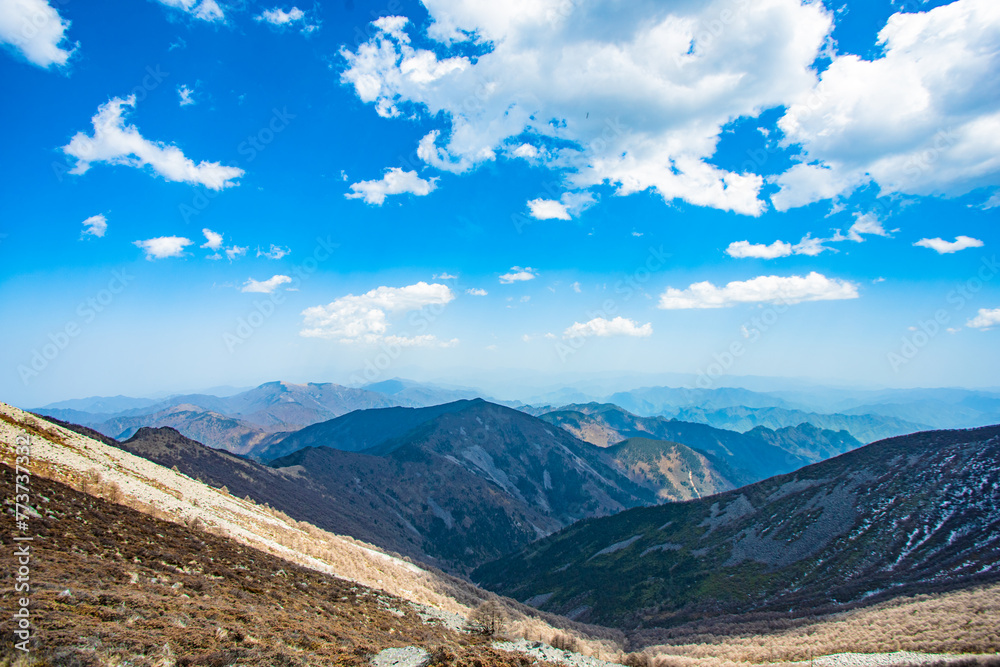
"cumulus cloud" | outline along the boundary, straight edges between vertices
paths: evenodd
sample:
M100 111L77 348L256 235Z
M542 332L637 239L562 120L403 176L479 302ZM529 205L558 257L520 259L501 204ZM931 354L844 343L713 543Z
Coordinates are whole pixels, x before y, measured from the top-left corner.
M788 256L794 253L792 244L783 242L779 240L769 245L763 244L750 244L747 240L730 243L725 252L732 257L737 258L755 258L770 259Z
M194 243L187 238L174 236L167 237L158 237L145 240L137 240L133 244L141 248L145 253L147 260L151 260L182 256L184 252L185 247Z
M523 267L513 266L508 273L500 275L499 279L501 284L508 284L516 282L521 282L533 280L537 277L537 271L530 267L521 268Z
M280 285L292 282L292 278L288 275L275 275L268 279L263 281L258 281L251 278L247 280L241 288L241 292L248 293L273 293Z
M487 296L488 294L487 290L480 288L470 288L466 290L467 295L478 296Z
M76 159L76 164L70 173L83 174L95 163L105 163L140 168L148 166L167 180L202 185L210 189L219 190L236 185L235 180L245 173L242 169L205 161L196 164L175 146L149 140L143 137L135 126L125 124L126 111L122 107L136 107L135 95L124 98L115 98L100 106L97 113L92 119L94 133L91 137L79 131L62 150L65 154Z
M940 254L947 254L954 253L968 248L981 247L985 244L981 240L963 235L959 235L952 243L941 238L923 238L913 244L915 246L923 247L931 249Z
M182 0L157 0L163 5L180 10L198 19L211 22L220 21L224 20L224 13L216 0Z
M599 317L584 323L576 322L565 330L563 334L563 338L607 337L614 336L647 337L652 335L653 331L651 322L641 325L632 320L619 316L611 320Z
M63 19L47 0L8 0L0 5L0 43L9 46L29 62L42 68L65 65L76 48L66 48L66 33L71 23Z
M693 284L685 289L669 288L660 296L659 309L697 309L730 307L742 303L777 303L792 304L808 301L851 299L858 298L857 285L848 281L828 278L816 272L812 272L805 276L761 276L744 281L733 281L720 288L708 281Z
M207 228L203 228L202 232L206 240L206 242L199 247L204 248L214 251L218 251L222 247L223 241L223 235L215 232Z
M664 198L756 216L766 208L759 195L764 180L758 175L728 171L711 163L724 125L739 117L756 117L761 110L784 105L815 85L813 66L833 27L832 17L820 3L779 0L733 6L731 0L718 0L701 3L619 2L566 3L562 0L503 3L469 3L458 0L435 0L426 4L431 20L424 48L414 47L406 17L384 17L374 22L376 33L366 42L341 52L348 65L341 78L382 117L423 115L448 119L449 128L419 141L418 156L436 168L461 173L503 155L534 160L565 175L568 186L581 191L609 182L620 196L650 190ZM728 18L724 40L705 29L725 11ZM458 43L481 51L475 58L442 54Z
M966 326L983 330L987 330L1000 325L1000 308L996 309L989 309L981 308L975 317L967 321Z
M447 304L454 299L454 294L447 285L434 283L430 284L422 281L412 285L398 288L382 286L361 295L346 295L324 306L314 306L303 311L304 327L300 333L302 336L332 339L347 342L375 343L385 338L389 328L388 316L418 310L426 306Z
M584 191L580 192L567 192L562 194L559 200L540 198L528 201L529 213L532 217L540 220L553 219L569 220L594 204L596 200L591 193Z
M275 244L271 244L269 250L263 251L258 248L256 255L258 257L263 257L275 260L279 260L291 253L290 248L279 246Z
M268 23L273 26L282 27L286 27L294 25L301 25L302 32L308 33L318 29L318 25L306 22L306 13L302 10L294 6L287 12L280 8L275 8L263 11L261 14L254 17L256 21Z
M105 235L107 228L107 222L106 218L103 214L99 214L90 217L83 221L83 235L87 235L94 236L99 238Z
M786 144L802 147L801 162L775 179L781 190L771 199L780 211L849 193L873 180L883 193L958 196L979 188L1000 186L1000 116L995 101L1000 93L1000 81L996 76L1000 38L1000 8L994 0L959 0L924 12L902 12L892 15L878 37L883 55L870 61L851 54L837 55L814 88L800 91L778 123Z
M350 186L352 192L345 195L348 199L362 198L366 203L381 206L388 195L411 194L418 196L425 196L435 189L437 178L432 178L427 180L421 179L415 171L404 171L400 168L390 168L380 180L361 181Z

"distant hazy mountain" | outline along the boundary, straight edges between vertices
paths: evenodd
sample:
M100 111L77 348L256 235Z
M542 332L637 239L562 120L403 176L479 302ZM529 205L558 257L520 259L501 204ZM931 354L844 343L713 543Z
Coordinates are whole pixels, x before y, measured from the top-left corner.
M112 414L134 409L140 409L158 404L162 400L149 398L134 398L119 395L112 397L92 397L80 399L73 399L50 404L44 407L51 410L72 410L83 413L101 413Z
M744 434L715 428L704 424L689 423L660 417L639 417L615 405L593 403L584 405L566 406L560 410L544 414L540 418L565 429L577 437L598 446L606 446L633 437L642 437L679 442L711 457L713 461L734 471L734 484L747 483L794 470L805 465L845 452L862 444L847 433L816 429L808 424L774 431L761 427Z
M698 389L671 387L645 387L625 392L613 393L602 402L613 403L639 416L651 416L673 411L679 408L694 407L710 410L739 406L756 407L777 407L791 409L798 407L788 401L773 394L761 393L744 389L727 387L710 389Z
M110 404L108 398L81 404L94 406L127 405L129 401L138 401L143 404L114 413L96 413L65 406L68 402L34 410L40 414L91 427L111 437L127 436L142 426L171 426L184 434L210 446L240 453L248 452L256 446L271 442L270 435L279 432L289 432L360 409L394 406L399 403L387 395L330 383L295 384L283 382L269 382L249 390L228 396L214 396L203 394L179 395L154 403L145 403L149 399L115 399L116 403Z
M471 577L488 588L579 619L626 628L670 627L696 618L754 611L801 615L835 611L840 606L1000 580L1000 425L973 430L925 432L881 441L821 463L710 498L626 511L611 517L582 522L529 546L524 552L479 568Z
M719 428L744 432L760 426L776 429L808 423L821 429L836 431L844 430L863 443L930 429L930 425L908 422L894 417L874 414L824 414L779 408L753 408L739 406L712 410L694 407L679 409L667 415L682 421L704 423Z
M236 418L230 417L192 405L183 404L155 413L131 417L120 417L111 419L96 425L96 429L108 436L121 440L128 439L143 427L170 427L187 437L202 443L237 454L247 454L258 448L265 447L275 440L286 435L269 433L259 427Z
M429 383L423 383L397 378L364 385L362 389L391 397L399 405L411 407L425 407L447 403L465 399L488 398L483 392L477 389L461 387L444 387Z

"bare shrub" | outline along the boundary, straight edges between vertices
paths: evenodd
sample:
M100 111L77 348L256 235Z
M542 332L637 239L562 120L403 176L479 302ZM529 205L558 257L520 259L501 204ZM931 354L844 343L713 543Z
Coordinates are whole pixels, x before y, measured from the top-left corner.
M568 633L556 633L551 640L550 645L560 650L576 652L579 650L580 643L578 638Z
M508 616L506 611L496 599L491 598L483 602L470 612L465 625L470 631L487 636L495 636L501 633L508 621Z

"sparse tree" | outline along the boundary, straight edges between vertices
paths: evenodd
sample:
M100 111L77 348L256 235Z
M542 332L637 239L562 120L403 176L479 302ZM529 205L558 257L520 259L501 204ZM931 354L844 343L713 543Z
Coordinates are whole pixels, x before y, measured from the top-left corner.
M466 624L469 630L487 636L495 636L501 634L508 620L504 607L495 599L490 598L479 605L469 614Z

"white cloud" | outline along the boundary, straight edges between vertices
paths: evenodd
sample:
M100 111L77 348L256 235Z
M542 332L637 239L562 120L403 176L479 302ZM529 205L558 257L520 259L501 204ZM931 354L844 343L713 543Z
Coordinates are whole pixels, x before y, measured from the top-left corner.
M952 243L941 238L923 238L913 244L915 246L923 247L931 249L941 254L947 254L954 253L968 248L981 247L985 244L981 240L962 235L957 237Z
M979 188L1000 185L1000 114L995 103L1000 90L997 73L997 52L1000 47L1000 6L993 0L959 0L924 12L902 12L892 15L878 36L884 54L871 61L848 54L836 56L813 89L801 91L778 123L788 143L802 148L802 162L775 180L782 189L771 200L779 211L848 193L871 180L878 184L881 193L958 196Z
M275 260L279 260L291 253L290 248L271 244L269 249L267 251L263 251L258 248L256 255L258 257L263 257Z
M513 266L508 273L500 275L499 279L501 284L508 284L516 282L530 281L536 278L537 274L536 270L530 267L521 268L523 267Z
M181 10L199 19L211 22L224 20L224 13L222 9L215 0L173 0L157 0L162 4L166 6Z
M466 290L467 294L474 296L487 296L488 294L487 290L480 288L470 288Z
M982 308L978 310L977 316L967 321L966 326L983 330L987 330L993 327L1000 325L1000 308L996 309L988 309Z
M387 336L382 340L386 346L413 347L432 347L449 348L457 346L460 340L456 338L446 341L441 341L434 335L425 334L411 337L391 335Z
M257 22L265 22L273 26L284 27L300 23L302 32L308 33L318 29L320 27L315 24L310 24L305 21L306 13L297 7L293 7L287 12L280 8L276 8L268 10L264 10L261 14L254 17Z
M304 327L301 336L333 339L345 342L358 342L373 343L383 339L389 328L388 315L417 310L430 305L445 305L455 298L450 288L443 284L431 284L419 282L413 285L396 288L382 286L361 295L348 295L337 299L325 306L314 306L303 311Z
M433 275L433 279L438 280L454 280L458 278L458 276L446 272L442 273Z
M572 289L577 293L581 293L582 289L580 284L578 281L571 284Z
M864 242L863 235L875 235L885 237L891 236L883 227L882 224L874 214L869 213L857 214L855 221L850 228L847 235L847 239L856 242Z
M0 4L0 42L14 48L28 61L42 68L65 65L76 48L67 49L63 46L70 23L62 18L47 0L6 0Z
M526 159L531 159L536 158L539 154L538 148L533 145L525 143L522 143L510 152L515 156Z
M779 303L792 304L807 301L850 299L858 298L857 285L847 281L828 278L816 272L812 272L805 276L761 276L744 281L733 281L720 288L707 281L693 284L685 289L669 288L660 296L659 309L692 309L729 307L742 303Z
M599 317L584 323L576 322L565 330L563 334L564 338L576 338L596 336L601 337L619 336L642 337L652 336L653 331L652 324L648 323L641 325L630 319L619 316L611 320Z
M223 235L215 232L207 228L203 228L202 232L207 241L199 247L214 251L218 251L222 247L223 239Z
M188 238L173 236L134 241L134 245L144 250L147 260L151 260L182 256L185 247L194 243Z
M81 132L76 134L68 144L62 148L63 152L78 161L70 173L83 174L95 163L106 162L110 164L142 168L147 165L167 180L201 185L214 190L220 190L237 184L233 181L245 173L241 168L224 166L217 162L203 162L196 164L185 156L178 147L144 139L135 126L124 125L124 106L135 108L135 95L124 98L115 98L100 106L92 121L95 135L89 136Z
M106 218L103 214L99 214L90 217L83 221L84 231L83 229L83 234L97 237L99 238L105 235L107 228L107 222Z
M529 210L532 217L540 220L553 219L570 220L571 218L565 205L556 200L538 199L528 201Z
M264 281L258 281L251 278L247 280L241 288L241 292L248 293L273 293L280 285L292 282L292 277L278 274Z
M238 259L244 256L248 250L248 247L242 247L234 245L224 250L228 259L231 261Z
M179 103L180 107L197 104L193 97L194 90L185 85L180 85L177 89L180 99Z
M392 168L387 170L381 180L361 181L350 186L353 192L345 194L348 199L362 198L366 203L382 206L387 195L410 194L417 196L425 196L435 189L437 178L433 178L426 180L420 178L415 171L404 171L400 168Z
M385 17L373 23L378 32L354 50L341 50L348 64L341 78L383 117L422 115L447 118L451 125L444 133L424 136L417 154L433 167L461 173L498 156L527 157L532 153L524 145L550 144L559 146L536 157L544 165L559 171L574 190L585 190L609 182L620 196L651 189L667 201L676 200L757 216L766 208L759 195L764 180L758 175L731 172L711 164L723 126L736 118L757 116L761 110L782 106L815 85L814 63L833 28L833 19L821 3L786 0L734 4L731 0L667 3L653 1L568 3L563 0L499 3L470 3L459 0L429 0L431 49L475 41L476 59L463 56L439 57L434 50L413 47L405 17ZM724 40L705 28L727 15Z
M747 240L730 243L725 252L732 257L737 258L755 258L770 259L788 256L794 253L792 244L783 242L779 240L769 245L763 244L750 244Z

